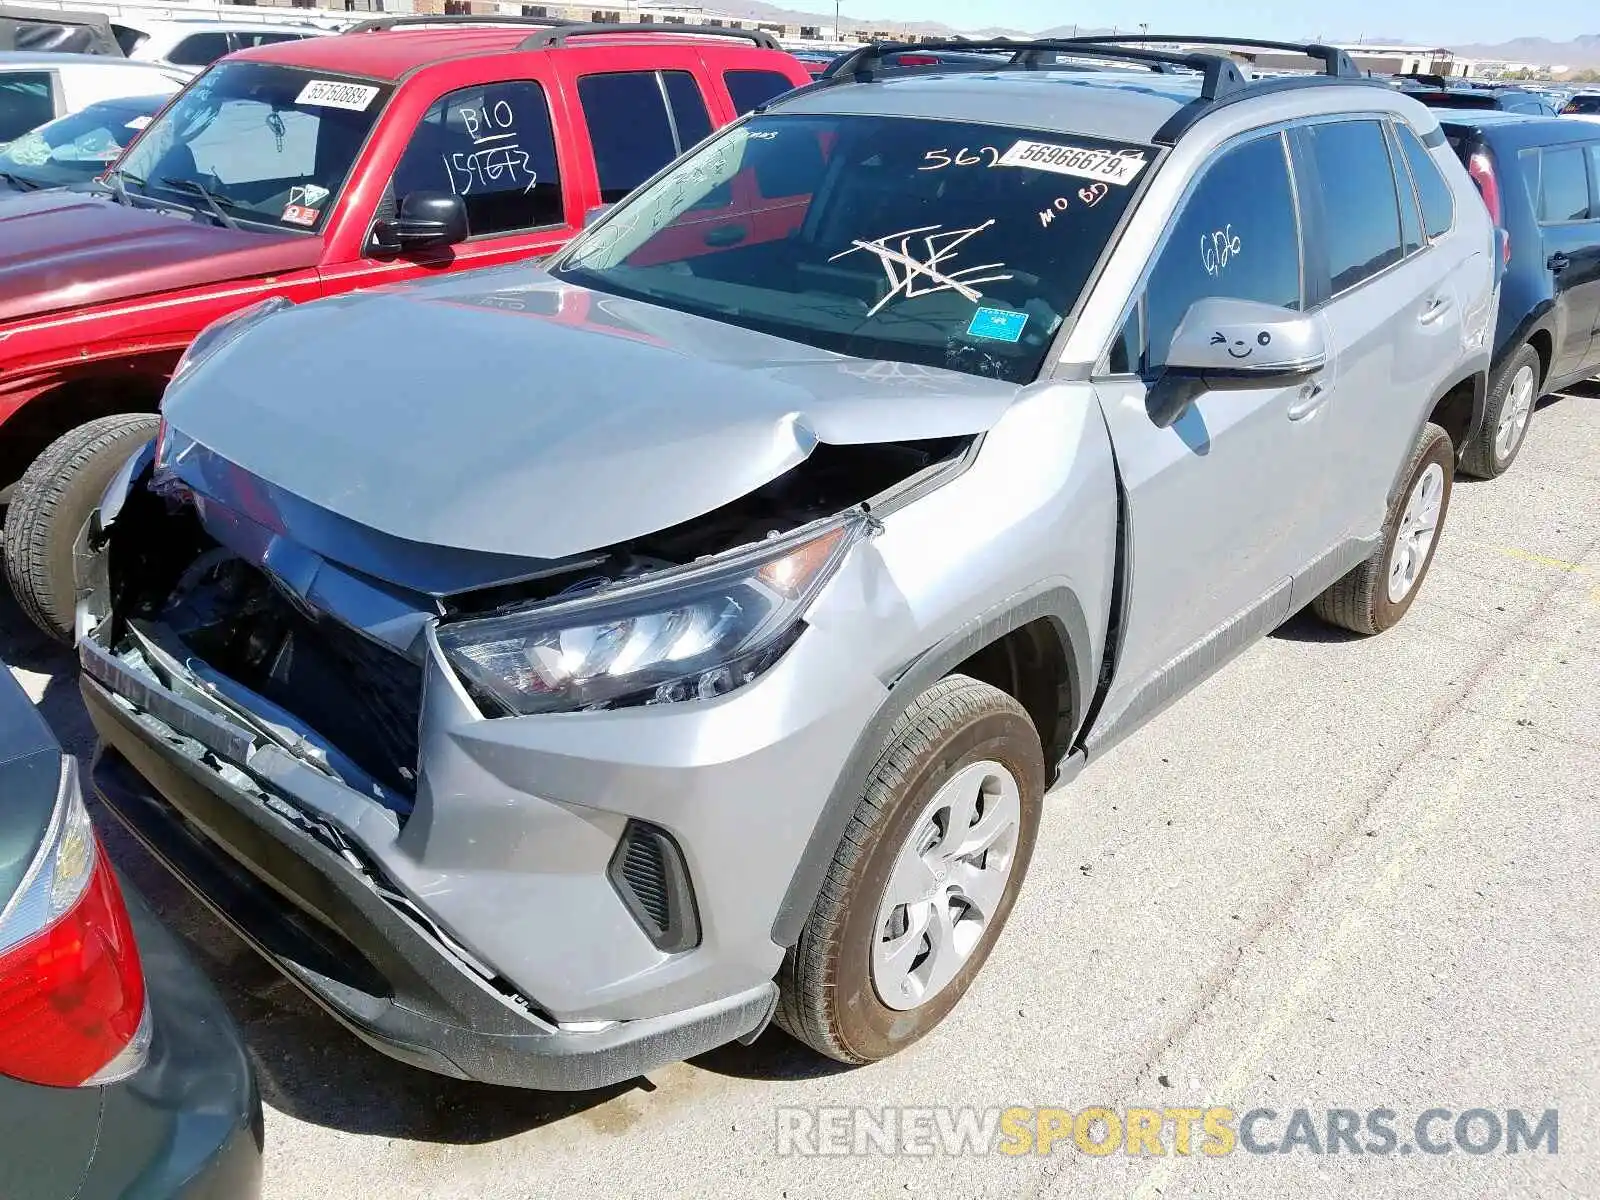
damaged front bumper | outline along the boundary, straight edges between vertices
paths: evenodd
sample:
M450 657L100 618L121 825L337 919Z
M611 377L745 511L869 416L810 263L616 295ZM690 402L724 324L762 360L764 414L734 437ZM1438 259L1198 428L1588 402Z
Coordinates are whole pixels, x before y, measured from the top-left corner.
M251 944L358 1036L391 1056L443 1074L508 1085L560 1090L601 1087L760 1032L771 1017L783 948L772 941L772 924L826 796L886 688L829 630L829 599L818 604L817 626L760 681L712 702L603 712L486 718L464 691L431 633L424 639L415 802L399 805L370 779L339 770L338 749L294 728L287 713L203 661L112 617L105 534L117 511L109 502L79 541L79 648L84 699L102 743L92 779L105 805L166 865ZM836 620L860 621L878 560L863 554L835 577ZM635 872L666 862L660 882L683 893L659 902L650 885L628 890ZM652 937L655 903L690 923L669 937Z
M244 792L193 752L198 743L176 730L178 725L226 738L236 733L170 696L143 693L155 711L130 706L103 680L119 678L120 666L94 648L85 648L83 694L101 743L92 778L100 799L127 828L224 921L357 1036L388 1055L433 1072L495 1084L564 1091L603 1087L761 1031L770 1017L777 991L770 981L735 995L655 1018L567 1028L523 1006L465 967L419 919L410 918L364 874L258 793ZM137 680L121 677L121 685L139 693Z

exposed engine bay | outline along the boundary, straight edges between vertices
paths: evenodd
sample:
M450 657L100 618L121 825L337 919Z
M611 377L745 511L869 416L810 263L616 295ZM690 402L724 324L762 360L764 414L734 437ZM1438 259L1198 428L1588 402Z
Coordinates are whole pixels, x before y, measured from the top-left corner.
M345 780L370 792L372 783L408 802L415 794L424 669L420 644L404 649L366 633L338 613L320 611L268 571L223 546L207 532L188 489L168 477L153 487L137 483L105 536L111 605L101 642L116 655L136 655L146 669L186 671L188 685L226 701L231 684L255 694L232 700L274 728L298 731L331 751L323 764L341 775L351 766L368 778ZM819 445L802 464L744 497L694 519L564 563L539 564L523 582L440 596L415 594L411 601L420 617L442 621L515 611L559 597L563 600L760 541L879 498L918 475L954 468L973 439L962 437L931 441L848 446Z

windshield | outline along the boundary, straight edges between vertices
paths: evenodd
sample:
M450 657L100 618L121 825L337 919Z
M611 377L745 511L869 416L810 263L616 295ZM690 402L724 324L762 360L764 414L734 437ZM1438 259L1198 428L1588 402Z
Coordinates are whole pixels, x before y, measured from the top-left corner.
M553 269L560 279L712 318L857 357L918 363L1023 383L1035 377L1051 340L1072 307L1144 174L1149 148L1060 133L943 121L878 116L768 116L753 119L704 144L578 239Z
M102 102L45 124L10 143L0 154L0 175L28 187L61 187L86 180L104 171L150 122L152 117L170 97L163 95Z
M203 188L227 217L237 222L311 233L322 225L389 93L387 86L272 65L225 61L198 78L126 153L115 172L127 192L210 213L211 205L197 196L196 187Z

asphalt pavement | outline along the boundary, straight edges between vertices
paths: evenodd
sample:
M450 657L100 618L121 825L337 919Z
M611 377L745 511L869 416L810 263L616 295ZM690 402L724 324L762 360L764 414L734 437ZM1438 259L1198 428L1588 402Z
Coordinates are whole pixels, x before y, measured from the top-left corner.
M255 957L103 819L112 854L207 966L248 1036L267 1099L267 1200L547 1197L1203 1197L1600 1196L1600 552L1600 388L1544 402L1513 471L1494 483L1458 482L1433 570L1407 620L1380 639L1351 639L1300 616L1051 797L1028 883L983 977L941 1030L898 1059L857 1071L818 1061L778 1032L600 1093L567 1095L506 1091L431 1077L366 1050ZM1097 1106L1125 1121L1128 1108L1231 1110L1233 1131L1255 1109L1254 1146L1178 1155L1168 1116L1160 1156L1114 1145L1102 1116L1081 1140L1069 1132L1041 1155L1035 1133ZM0 611L0 649L72 751L91 749L68 656L33 637L12 607ZM1012 1105L1063 1111L1014 1113L1030 1143L996 1134L981 1153L952 1154L922 1134L956 1117L900 1111L971 1108L980 1120ZM1389 1154L1330 1135L1328 1110L1389 1111L1399 1133ZM1455 1117L1475 1109L1552 1121L1539 1143L1507 1153L1485 1117L1450 1145ZM890 1153L853 1139L889 1121L925 1155ZM1415 1145L1416 1117L1434 1108L1434 1146Z

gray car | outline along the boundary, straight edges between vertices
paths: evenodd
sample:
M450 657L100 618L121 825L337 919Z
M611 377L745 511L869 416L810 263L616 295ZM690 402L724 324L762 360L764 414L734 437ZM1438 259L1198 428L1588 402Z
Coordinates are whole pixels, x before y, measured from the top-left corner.
M236 1025L196 962L115 868L94 830L80 789L76 760L66 754L4 662L0 662L0 1131L0 1195L9 1200L110 1200L120 1197L250 1200L260 1195L263 1115L253 1067Z
M549 1089L599 1086L761 1031L770 1020L832 1058L862 1064L895 1053L936 1027L983 967L1023 882L1046 794L1300 608L1362 635L1392 627L1415 601L1445 518L1455 462L1481 420L1499 258L1488 214L1429 112L1317 46L1326 75L1249 83L1225 56L1086 41L1010 45L1011 65L888 69L877 47L703 143L610 212L553 261L362 292L303 306L269 300L200 336L167 391L161 435L125 467L81 537L78 631L85 700L104 744L94 781L109 807L283 970L359 1035L396 1057L448 1074ZM1055 69L1058 54L1124 69Z

